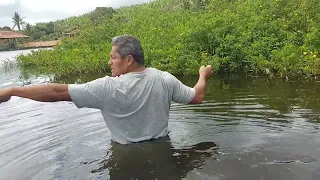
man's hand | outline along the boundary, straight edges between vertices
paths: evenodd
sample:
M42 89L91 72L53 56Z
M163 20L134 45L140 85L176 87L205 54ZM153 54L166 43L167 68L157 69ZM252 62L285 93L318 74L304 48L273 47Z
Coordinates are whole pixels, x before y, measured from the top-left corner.
M205 68L205 66L201 66L199 72L200 76L203 76L207 79L209 79L212 73L212 69L211 65L207 65Z
M0 89L0 103L6 102L10 100L12 95L12 88L7 88L5 89Z
M199 75L200 75L199 79L197 83L194 87L195 91L196 91L195 96L191 102L191 104L201 104L203 100L205 95L206 83L206 82L210 77L212 73L212 69L211 65L206 65L208 66L201 66L199 71Z

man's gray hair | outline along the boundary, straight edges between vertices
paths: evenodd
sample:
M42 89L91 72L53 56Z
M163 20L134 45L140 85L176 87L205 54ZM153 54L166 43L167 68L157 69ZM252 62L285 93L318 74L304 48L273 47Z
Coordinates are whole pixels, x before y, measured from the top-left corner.
M132 55L135 61L140 65L144 65L144 54L142 46L139 39L135 37L128 35L122 35L120 36L119 36L112 38L112 46L117 46L117 51L120 55L121 58L123 58L129 55Z

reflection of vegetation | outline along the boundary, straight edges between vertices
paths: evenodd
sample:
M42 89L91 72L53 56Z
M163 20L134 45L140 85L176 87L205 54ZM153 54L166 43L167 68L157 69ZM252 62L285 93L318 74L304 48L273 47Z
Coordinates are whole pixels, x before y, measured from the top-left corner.
M0 61L0 66L1 64L0 69L0 73L1 71L5 72L9 72L13 70L17 70L18 68L18 63L15 61L9 60L11 59L8 59Z
M242 76L238 76L236 77L219 77L213 78L208 81L207 94L205 100L207 101L201 109L195 108L194 111L209 113L220 115L219 113L223 113L223 116L228 116L233 120L239 117L258 117L270 121L289 122L295 119L295 117L305 118L313 122L320 122L319 112L320 106L320 100L317 92L320 92L320 84L316 82L309 82L299 81L289 82L278 79L270 80L266 78L246 78ZM193 86L196 81L196 77L189 77L185 78L181 77L180 79L188 85ZM217 104L209 104L213 102Z
M239 0L235 1L201 0L162 0L149 3L116 9L117 13L110 9L101 12L98 8L94 13L59 21L54 23L54 34L58 37L62 36L64 27L74 27L81 31L79 36L74 39L66 39L62 41L62 45L51 51L40 51L30 55L18 57L24 68L35 67L47 72L62 75L68 75L80 73L101 72L108 70L107 61L110 48L110 39L114 36L121 34L131 34L140 38L145 50L147 66L151 66L177 74L197 74L199 65L206 64L212 64L216 72L224 72L228 73L241 72L287 77L313 77L320 74L320 56L319 52L320 46L320 19L319 15L320 9L319 0ZM95 12L98 17L102 14L103 18L93 18Z

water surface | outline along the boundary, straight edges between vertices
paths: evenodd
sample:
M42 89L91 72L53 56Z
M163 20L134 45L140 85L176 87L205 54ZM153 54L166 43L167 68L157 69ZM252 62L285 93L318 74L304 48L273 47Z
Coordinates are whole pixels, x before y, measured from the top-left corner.
M232 77L212 77L208 83L208 92L204 103L200 105L183 105L174 103L171 110L169 123L170 135L161 139L129 145L121 145L111 142L109 132L99 111L92 109L77 109L73 103L67 102L45 103L14 97L8 102L0 105L0 179L135 179L244 179L249 180L264 179L320 179L320 136L319 125L320 119L319 82L285 81L278 79L273 79L236 76ZM48 77L39 77L31 76L27 79L22 78L20 70L15 68L9 71L0 70L0 88L15 86L32 85L50 82ZM7 58L14 60L15 55L21 51L0 52L0 61ZM72 82L81 79L85 82L103 75L96 75L88 77L73 77L62 81L67 82ZM192 86L196 83L198 77L178 77L186 84Z

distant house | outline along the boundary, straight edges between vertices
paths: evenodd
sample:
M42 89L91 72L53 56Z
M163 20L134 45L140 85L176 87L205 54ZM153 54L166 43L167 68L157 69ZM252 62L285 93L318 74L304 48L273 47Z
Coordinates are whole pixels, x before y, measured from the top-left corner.
M78 29L74 29L70 31L67 31L64 33L64 37L74 38L75 37L79 34L80 31Z
M24 40L24 39L30 37L13 31L0 31L0 50L10 49L14 49L16 46L16 44Z

